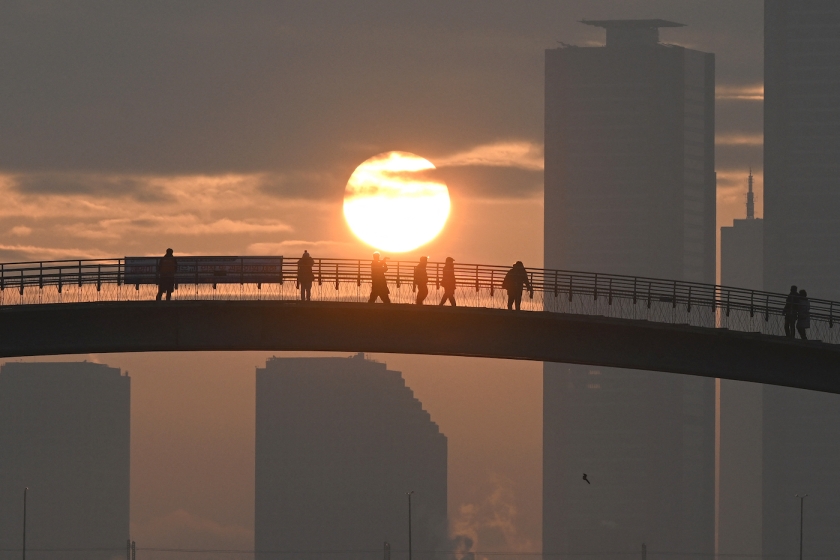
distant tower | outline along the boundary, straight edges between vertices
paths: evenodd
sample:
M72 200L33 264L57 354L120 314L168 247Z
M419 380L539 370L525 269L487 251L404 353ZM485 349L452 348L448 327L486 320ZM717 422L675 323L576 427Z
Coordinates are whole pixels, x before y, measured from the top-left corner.
M350 358L272 358L256 374L255 546L259 558L283 560L320 558L315 551L343 551L342 558L354 559L367 558L369 551L381 550L383 540L396 550L407 550L406 492L412 491L412 543L416 560L432 559L431 551L444 549L447 539L447 439L404 381L400 372L388 370L386 365L357 356Z
M762 557L762 478L763 390L760 384L719 379L719 415L720 419L718 506L717 554L723 556ZM721 227L721 285L758 290L763 289L763 220L755 217L754 207L753 176L750 169L746 199L746 219L735 219L732 227Z
M721 285L756 290L762 290L764 286L763 278L764 272L764 221L759 218L755 218L754 179L750 168L748 179L748 190L746 196L746 219L735 219L732 226L721 228Z

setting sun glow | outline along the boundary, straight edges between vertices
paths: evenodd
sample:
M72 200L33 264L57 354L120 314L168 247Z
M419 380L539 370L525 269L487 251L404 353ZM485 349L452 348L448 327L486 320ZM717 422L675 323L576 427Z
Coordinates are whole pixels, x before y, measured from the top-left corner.
M428 160L408 152L387 152L370 158L357 167L347 183L344 201L344 215L351 230L362 241L378 249L393 252L406 252L426 244L437 236L444 227L450 211L450 200L447 185L440 180L430 177L428 173L436 167Z

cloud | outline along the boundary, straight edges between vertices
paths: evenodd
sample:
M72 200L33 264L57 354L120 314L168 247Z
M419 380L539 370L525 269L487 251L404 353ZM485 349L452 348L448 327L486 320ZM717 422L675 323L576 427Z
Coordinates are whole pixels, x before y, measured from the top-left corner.
M496 167L482 166L480 167L448 167L437 170L436 176L445 181L453 196L464 196L480 198L530 198L543 192L543 171L539 170L510 167Z
M131 197L139 200L152 201L167 201L165 190L146 177L120 176L110 176L92 173L87 174L70 172L62 173L58 172L36 173L19 175L14 178L14 185L17 190L23 193L39 195L95 195L99 197Z
M339 198L343 195L346 178L342 179L332 173L322 172L299 172L264 174L258 177L258 187L261 192L286 199L308 199Z
M246 250L246 254L251 255L282 255L291 253L295 254L304 250L309 250L312 254L313 248L317 248L323 251L330 251L334 249L344 249L352 246L351 243L335 241L316 241L294 240L288 240L280 242L269 242L253 243L248 246Z
M16 226L9 229L9 234L12 235L21 237L30 235L32 232L32 228L25 226Z
M433 163L439 168L448 167L475 166L506 167L541 171L543 167L543 146L534 142L522 141L511 141L480 145L463 152L459 152L449 156L435 159Z
M63 248L26 245L12 245L0 244L0 259L6 262L23 261L52 260L75 259L100 259L114 257L104 252L96 250L73 248Z
M717 145L725 145L729 146L734 145L745 145L758 146L763 145L764 141L763 134L737 133L716 134L715 143Z
M750 85L721 85L716 88L715 96L717 100L731 100L754 101L763 101L764 97L764 84L752 84Z

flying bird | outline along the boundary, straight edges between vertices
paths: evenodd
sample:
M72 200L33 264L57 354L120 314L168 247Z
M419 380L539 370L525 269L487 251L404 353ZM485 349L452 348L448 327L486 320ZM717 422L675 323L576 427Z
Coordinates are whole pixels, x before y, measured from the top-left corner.
M582 478L587 484L591 484L591 483L588 478L586 473L584 473Z

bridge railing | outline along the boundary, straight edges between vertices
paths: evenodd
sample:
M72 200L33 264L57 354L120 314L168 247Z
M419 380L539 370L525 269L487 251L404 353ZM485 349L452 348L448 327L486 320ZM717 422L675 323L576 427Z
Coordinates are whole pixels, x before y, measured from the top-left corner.
M527 272L532 289L524 292L522 304L524 310L583 314L720 328L777 335L784 334L783 310L787 295L707 284L607 274L528 268ZM143 300L154 299L157 289L157 257L127 257L114 259L0 263L0 306L27 304ZM296 286L297 258L267 257L201 257L178 257L175 299L210 299L293 300L300 298ZM370 260L315 258L312 299L324 301L367 301L370 291ZM510 267L489 265L455 263L457 304L478 307L503 308L507 306L507 295L501 284ZM808 338L840 344L840 331L834 328L836 302L810 298L811 327ZM415 262L389 261L387 275L391 299L396 303L412 303L416 295L411 289ZM429 295L425 304L439 303L444 263L428 262Z

